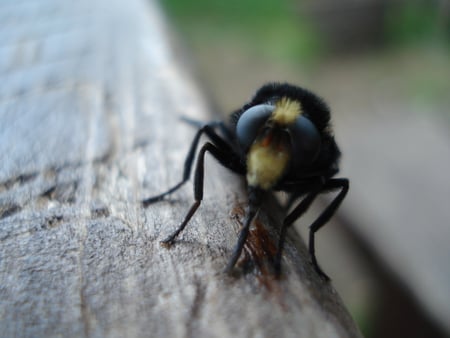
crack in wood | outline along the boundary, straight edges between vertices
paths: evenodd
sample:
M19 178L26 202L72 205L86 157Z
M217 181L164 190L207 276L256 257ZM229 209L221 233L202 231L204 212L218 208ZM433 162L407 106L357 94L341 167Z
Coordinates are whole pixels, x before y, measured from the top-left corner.
M56 215L52 215L51 217L46 218L45 222L45 226L44 229L57 227L58 226L64 221L64 216L60 214Z
M86 233L86 229L84 225L79 243L79 247L78 251L77 262L79 274L79 289L80 311L81 319L83 327L84 334L85 338L90 336L91 328L91 319L90 321L91 314L89 310L88 299L86 295L85 275L83 267L84 255L85 250Z
M131 228L130 222L120 217L111 216L109 209L106 207L95 207L91 209L90 214L64 214L63 212L50 215L42 215L39 217L35 217L24 220L21 222L36 224L24 230L3 230L0 234L0 241L27 235L30 236L38 232L52 229L62 225L63 224L75 221L80 222L93 221L97 219L108 219L112 221L117 221L119 222L128 228ZM5 216L0 214L0 219L5 218L12 215Z
M92 219L102 218L106 218L110 216L112 214L107 206L93 206L90 211ZM124 222L124 220L120 220L123 222Z
M21 210L22 208L20 205L13 203L10 204L0 205L0 219L6 218L13 215Z
M196 337L195 330L195 322L201 317L200 314L204 304L206 295L206 286L201 283L199 279L196 276L194 279L195 294L190 311L190 315L188 320L186 323L186 337L190 338L191 337Z
M37 177L39 173L35 172L31 173L27 173L21 174L15 177L2 182L0 182L0 192L4 190L8 190L12 188L13 186L18 185L23 185Z
M0 183L0 192L11 189L15 186L21 186L31 182L36 179L41 175L50 177L54 177L58 175L65 170L71 170L84 167L88 165L109 164L112 162L113 154L113 150L110 149L100 156L96 157L91 160L66 163L54 166L50 166L41 170L32 172L24 173L14 177L6 180Z
M64 183L60 184L56 184L51 187L42 193L40 196L47 199L51 201L57 201L63 204L71 204L75 203L75 199L76 193L78 186L77 180L72 182Z

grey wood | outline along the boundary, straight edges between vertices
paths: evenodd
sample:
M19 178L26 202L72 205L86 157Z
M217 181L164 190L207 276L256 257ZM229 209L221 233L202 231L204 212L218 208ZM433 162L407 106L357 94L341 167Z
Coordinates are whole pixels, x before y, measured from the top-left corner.
M204 203L176 245L170 251L158 243L172 231L192 201L192 190L185 186L169 201L142 208L139 201L172 185L181 177L182 162L193 134L192 128L178 122L180 113L202 119L208 118L205 101L187 74L183 73L168 42L168 34L161 14L153 2L86 0L67 2L53 0L0 2L0 77L0 337L144 337L361 337L359 332L331 285L321 280L312 268L304 245L294 233L290 234L283 262L283 278L275 280L266 267L265 256L274 254L280 211L271 197L266 202L268 212L260 212L239 265L256 266L245 273L229 276L221 273L234 246L244 212L245 198L240 180L208 159Z

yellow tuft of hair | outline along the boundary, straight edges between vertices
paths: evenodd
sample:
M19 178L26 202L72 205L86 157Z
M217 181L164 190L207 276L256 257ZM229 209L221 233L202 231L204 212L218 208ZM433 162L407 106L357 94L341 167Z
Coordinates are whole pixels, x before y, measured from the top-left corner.
M271 146L264 146L260 143L256 142L250 149L247 160L247 181L250 186L257 186L266 190L271 189L280 179L286 170L290 157L286 150L279 150Z
M301 106L299 102L288 98L287 97L283 97L276 103L274 112L272 114L272 120L278 124L283 125L288 125L294 123L297 117L302 114L302 110Z

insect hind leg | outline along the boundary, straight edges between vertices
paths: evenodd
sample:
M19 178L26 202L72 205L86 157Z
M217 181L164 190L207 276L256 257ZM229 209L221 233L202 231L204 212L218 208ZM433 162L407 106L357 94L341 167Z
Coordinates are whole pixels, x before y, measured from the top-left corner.
M336 189L340 189L339 193L327 207L313 223L310 227L309 240L309 250L312 262L315 269L321 276L327 280L330 280L329 276L325 274L318 264L315 254L315 234L319 229L325 225L334 214L339 207L341 203L345 197L349 189L349 183L348 179L344 178L339 178L335 179L331 179L325 184L324 190Z
M287 230L294 222L306 212L319 193L321 187L319 187L308 194L286 217L283 222L281 229L278 245L277 251L274 264L275 272L276 275L279 276L281 272L281 258L286 238Z

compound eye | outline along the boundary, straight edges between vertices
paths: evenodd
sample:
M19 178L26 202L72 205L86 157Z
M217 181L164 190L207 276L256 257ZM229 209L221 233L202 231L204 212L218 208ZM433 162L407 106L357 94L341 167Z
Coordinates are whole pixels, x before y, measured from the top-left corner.
M250 147L256 139L261 128L265 123L272 113L274 109L274 106L263 104L254 106L243 112L238 121L236 127L236 133L237 139L243 151L247 152Z
M298 116L295 123L290 126L290 130L293 154L292 159L294 168L300 168L309 165L317 158L321 145L321 137L316 127L310 120L303 116Z

